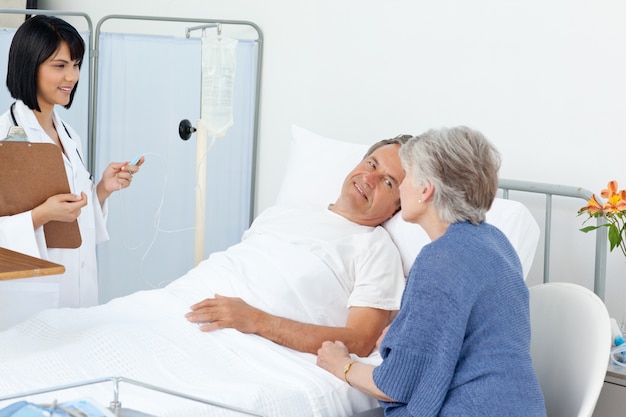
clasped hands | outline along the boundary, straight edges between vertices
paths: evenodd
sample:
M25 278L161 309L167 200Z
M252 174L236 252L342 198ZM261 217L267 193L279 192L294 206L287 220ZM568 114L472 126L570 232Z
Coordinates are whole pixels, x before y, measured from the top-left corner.
M215 293L215 298L208 298L191 306L191 311L185 315L188 321L199 324L199 329L206 332L224 328L232 328L244 333L257 333L262 311L249 305L240 298L226 297Z

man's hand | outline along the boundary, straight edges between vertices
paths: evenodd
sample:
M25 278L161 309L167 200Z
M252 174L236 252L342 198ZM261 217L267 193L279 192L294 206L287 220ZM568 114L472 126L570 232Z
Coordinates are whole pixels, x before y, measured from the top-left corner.
M240 298L235 298L227 297L216 294L214 298L208 298L198 303L191 306L192 311L186 314L186 318L193 323L202 323L199 328L203 331L211 331L223 328L233 328L244 333L257 333L261 321L265 313L249 305Z
M327 340L333 340L342 341L352 353L362 357L368 356L375 347L376 341L385 327L389 323L391 315L390 311L364 307L351 307L344 327L325 326L299 322L282 317L275 316L251 306L241 299L222 296L217 294L214 298L208 298L191 306L191 311L185 315L191 323L201 323L200 327L201 331L211 331L223 328L232 328L244 333L253 333L279 344L299 351L316 354L323 342Z

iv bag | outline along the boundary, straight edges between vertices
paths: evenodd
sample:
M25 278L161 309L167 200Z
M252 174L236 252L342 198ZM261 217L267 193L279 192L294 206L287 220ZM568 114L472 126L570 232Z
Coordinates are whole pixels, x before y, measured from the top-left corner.
M202 83L201 118L209 136L214 137L222 137L233 123L233 101L236 60L236 49L238 41L234 39L222 37L207 38L203 35L202 40Z

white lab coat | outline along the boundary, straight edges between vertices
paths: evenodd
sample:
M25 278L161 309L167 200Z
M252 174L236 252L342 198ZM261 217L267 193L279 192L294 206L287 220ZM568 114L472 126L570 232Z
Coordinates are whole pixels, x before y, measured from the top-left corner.
M82 242L80 248L72 249L47 248L42 227L34 230L30 211L10 216L0 217L0 246L13 250L61 264L65 267L65 273L60 275L4 281L0 281L0 329L23 319L45 308L92 306L98 304L98 292L96 254L96 244L108 239L106 228L106 205L102 208L98 202L95 185L83 162L86 161L78 134L68 125L63 123L58 114L54 111L54 122L64 149L63 159L71 192L78 195L84 191L88 198L88 205L82 209L78 219ZM29 140L33 142L54 143L39 124L33 112L22 102L18 100L14 108L14 114L19 126L23 127ZM9 109L0 118L0 140L6 136L10 128L14 124Z

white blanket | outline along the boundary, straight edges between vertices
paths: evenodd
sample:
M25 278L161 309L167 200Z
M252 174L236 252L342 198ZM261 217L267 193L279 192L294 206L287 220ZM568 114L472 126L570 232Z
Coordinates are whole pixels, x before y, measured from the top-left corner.
M205 333L184 318L190 305L215 293L239 296L251 304L273 313L302 321L341 325L345 323L347 295L330 269L306 250L282 245L268 237L268 241L256 240L254 244L241 244L215 255L166 288L139 292L90 309L49 310L0 334L0 397L12 393L109 376L121 376L224 404L235 406L269 416L345 416L375 406L375 402L317 366L314 355L296 352L254 335L247 335L228 329ZM181 416L180 406L170 406L162 400L156 402L144 394L126 400L126 406L161 416ZM203 406L187 415L232 415L218 409ZM108 404L111 394L93 386L87 395ZM274 260L276 256L290 258L291 266L279 266ZM315 274L314 285L310 285L310 273ZM243 258L249 260L244 263L232 261ZM272 247L273 253L268 256L267 247ZM257 245L265 245L261 253ZM254 274L264 274L263 280ZM261 288L257 282L267 283Z

